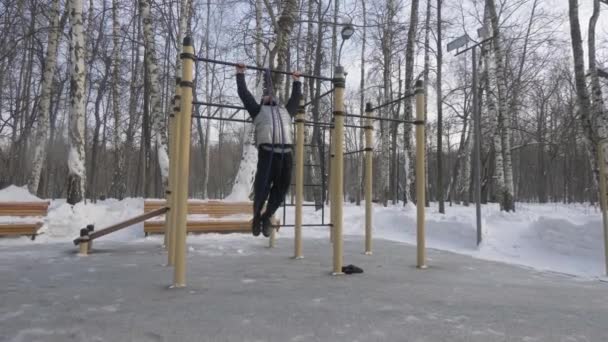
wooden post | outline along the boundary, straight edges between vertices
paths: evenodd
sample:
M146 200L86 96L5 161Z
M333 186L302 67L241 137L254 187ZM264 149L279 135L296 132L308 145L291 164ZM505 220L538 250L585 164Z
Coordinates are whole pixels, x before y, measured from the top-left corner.
M80 232L79 247L79 255L84 256L88 255L90 251L89 245L90 241L90 238L88 232L89 232L87 228L83 228Z
M372 179L373 151L373 122L371 118L366 119L365 132L365 172L364 185L365 207L365 255L372 255L372 188L373 184ZM373 114L371 103L366 103L366 116L371 117Z
M605 267L606 275L608 275L608 197L606 179L608 177L606 164L608 161L607 155L608 153L608 139L604 139L599 142L598 147L598 160L600 172L600 202L602 213L603 222L604 238L605 260Z
M303 98L301 98L299 104L299 109L295 119L296 127L296 138L295 183L295 230L294 234L295 238L294 255L293 259L299 259L303 258L302 251L302 209L303 205L304 183L304 132L305 102Z
M271 235L270 235L268 248L273 248L275 247L276 235L276 229L274 226L271 231Z
M342 66L336 66L334 76L334 109L333 113L334 119L334 139L332 140L334 148L334 155L332 167L333 175L332 191L333 210L332 214L333 220L332 224L333 230L333 275L339 275L343 274L342 270L343 258L343 239L342 235L343 213L343 152L344 130L344 96L345 80L344 71Z
M416 93L416 158L416 191L417 223L417 267L423 269L427 267L426 262L425 239L425 124L424 101L425 96L423 82L419 79L416 83L415 95Z
M176 197L176 181L179 149L177 145L179 141L176 137L180 136L179 132L180 122L180 109L181 77L176 77L176 94L173 101L173 111L169 119L169 144L170 152L169 185L166 194L166 206L170 209L165 216L165 246L168 252L167 266L174 266L175 253L176 211L175 201Z
M190 153L190 149L193 89L193 68L195 60L194 50L192 44L192 39L186 36L183 41L183 52L181 56L183 68L182 71L180 112L180 123L178 141L179 156L177 168L176 196L175 200L176 208L175 259L174 278L173 287L185 287L186 283L186 248L188 201L188 188Z

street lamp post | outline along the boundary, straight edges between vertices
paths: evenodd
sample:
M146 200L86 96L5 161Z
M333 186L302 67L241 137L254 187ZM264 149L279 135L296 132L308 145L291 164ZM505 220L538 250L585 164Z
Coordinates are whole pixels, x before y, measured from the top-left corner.
M331 224L333 243L333 270L332 274L337 275L343 274L342 268L343 260L343 238L342 234L343 218L343 156L344 134L344 116L345 112L344 107L345 76L344 69L341 65L341 51L345 41L353 35L354 31L352 25L348 24L343 27L341 32L342 40L338 57L338 65L335 66L333 85L334 85L334 108L333 112L334 124L332 141L333 147L333 152L331 156L331 174L330 178L331 186L331 192L332 210L331 215L332 219Z
M456 56L471 50L472 54L472 78L473 100L473 111L475 136L474 147L474 158L475 162L474 169L474 176L476 211L476 227L477 232L476 240L478 246L482 241L481 202L481 130L480 125L481 117L479 107L478 95L477 58L476 48L493 37L485 38L488 34L484 27L478 30L478 34L482 37L482 41L470 47L456 53ZM458 38L448 44L448 52L463 47L472 39L466 34Z

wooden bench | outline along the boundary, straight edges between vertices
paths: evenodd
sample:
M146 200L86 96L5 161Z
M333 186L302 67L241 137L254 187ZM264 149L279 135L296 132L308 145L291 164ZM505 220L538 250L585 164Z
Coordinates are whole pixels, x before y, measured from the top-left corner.
M32 218L32 222L12 222L4 223L0 222L0 236L17 236L24 235L31 236L32 240L36 237L38 231L43 225L43 219L47 214L50 203L47 201L42 201L38 202L0 202L0 216L5 216L25 218Z
M188 203L188 215L208 215L210 219L188 219L187 224L187 231L193 233L246 233L251 232L252 211L252 202L234 202L212 201L202 201L190 200ZM144 230L145 234L164 234L164 220L144 221ZM165 200L146 200L144 204L144 213L165 206ZM247 215L247 218L241 218L229 219L230 215ZM273 219L273 225L279 225L280 221Z

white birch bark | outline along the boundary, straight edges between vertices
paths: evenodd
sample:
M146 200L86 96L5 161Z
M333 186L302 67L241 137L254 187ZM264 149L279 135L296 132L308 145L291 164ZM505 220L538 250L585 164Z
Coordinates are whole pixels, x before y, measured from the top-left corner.
M112 0L112 25L113 29L112 34L113 43L112 58L113 67L112 84L112 109L114 120L114 137L113 141L114 149L114 173L112 183L112 190L113 196L119 199L123 198L126 192L126 188L124 168L124 155L121 141L122 129L120 124L121 120L119 86L121 82L120 75L120 66L121 64L119 46L120 26L118 18L118 0Z
M41 173L46 157L46 151L49 133L50 119L50 109L53 79L57 64L57 55L59 36L59 0L53 0L51 7L48 41L47 55L43 72L40 99L38 106L38 119L37 123L33 155L32 170L28 182L28 188L31 194L36 194L38 189Z
M144 42L146 57L146 61L148 65L150 84L151 127L156 137L157 151L157 156L159 164L163 188L166 188L168 184L169 160L167 144L167 135L165 127L165 121L161 104L159 74L158 65L156 55L156 45L154 39L154 32L152 26L150 0L139 0L140 8L142 17Z
M413 79L416 35L418 23L418 16L419 0L412 0L410 14L410 23L407 36L405 59L405 92L410 94L413 90ZM405 190L404 200L407 201L414 198L415 180L415 170L413 161L415 157L415 153L412 141L412 125L406 124L404 127L404 146L405 150L404 157L406 167L404 171L406 172L406 180L404 183L404 192ZM405 99L404 104L405 120L412 120L413 105L412 107L413 96Z
M251 198L257 163L257 149L255 145L255 137L252 123L244 127L243 149L242 156L231 192L226 198L226 200L233 201L245 201ZM255 13L256 11L256 66L263 65L262 56L262 41L263 37L262 26L262 0L256 0ZM260 74L258 73L256 79L256 85L254 95L257 99L261 96L260 85Z
M596 59L596 45L595 32L600 13L600 0L593 0L593 12L589 22L588 39L588 50L589 70L591 85L591 100L592 120L597 128L598 139L600 140L608 138L608 118L605 112L605 109L601 84L598 74Z
M493 38L492 42L495 67L495 80L497 85L498 95L498 123L499 131L497 132L500 136L501 141L504 173L504 193L502 206L504 211L514 211L514 184L511 157L511 146L510 137L511 127L508 112L507 86L506 81L507 79L505 69L505 56L503 52L497 12L494 0L486 0L491 24Z
M71 72L70 106L69 115L69 140L70 148L68 158L68 169L67 202L71 204L75 204L83 200L85 192L86 177L85 160L85 96L84 92L85 88L85 51L82 16L82 0L68 0L68 8L71 26L70 42L71 62L70 68Z

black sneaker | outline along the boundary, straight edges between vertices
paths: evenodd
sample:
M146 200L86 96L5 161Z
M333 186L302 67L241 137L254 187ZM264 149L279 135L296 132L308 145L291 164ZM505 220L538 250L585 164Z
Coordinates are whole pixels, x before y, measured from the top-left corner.
M257 216L253 218L252 223L252 232L254 236L259 236L261 232L261 218L258 216Z
M271 235L273 227L271 222L270 219L271 218L263 218L262 221L262 232L265 237L269 237Z

